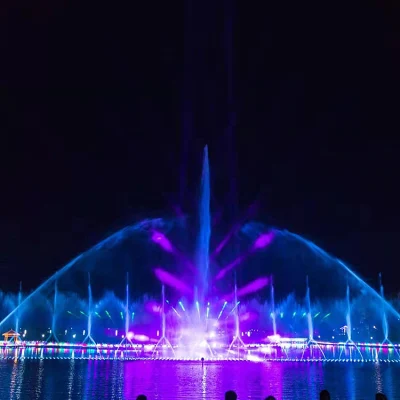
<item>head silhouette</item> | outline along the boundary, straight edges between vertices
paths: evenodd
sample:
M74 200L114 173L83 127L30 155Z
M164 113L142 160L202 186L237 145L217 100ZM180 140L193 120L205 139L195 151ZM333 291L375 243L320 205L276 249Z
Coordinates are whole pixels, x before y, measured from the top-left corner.
M322 390L320 393L320 400L330 400L330 393L326 390Z
M232 391L232 390L225 392L225 400L237 400L237 396L236 392Z
M269 396L264 400L276 400L275 397L270 395L271 396Z
M385 396L383 393L377 393L375 397L376 400L387 400L386 394Z
M145 395L141 394L142 395L138 395L136 399L137 400L147 400L147 397Z

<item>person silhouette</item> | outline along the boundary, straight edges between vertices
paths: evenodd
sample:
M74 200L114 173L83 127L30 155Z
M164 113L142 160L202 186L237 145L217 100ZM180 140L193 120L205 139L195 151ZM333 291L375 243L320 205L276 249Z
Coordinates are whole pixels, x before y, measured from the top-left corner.
M330 393L326 390L322 390L320 393L320 397L319 395L320 400L330 400Z
M225 400L237 400L237 395L235 391L230 390L225 393Z
M142 394L141 394L137 396L136 400L147 400L147 396L146 396Z
M269 396L264 400L276 400L275 397L270 395L271 396Z
M387 400L386 394L385 396L383 393L376 393L375 398L377 400Z

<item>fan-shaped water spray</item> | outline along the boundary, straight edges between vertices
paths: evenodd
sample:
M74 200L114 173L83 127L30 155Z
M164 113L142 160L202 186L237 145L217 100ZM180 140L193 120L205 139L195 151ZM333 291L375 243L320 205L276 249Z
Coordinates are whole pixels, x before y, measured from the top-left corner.
M4 295L1 302L0 326L4 328L13 320L17 331L23 328L36 343L47 336L47 347L52 345L51 338L65 346L95 348L97 356L106 357L101 349L132 357L230 358L289 359L354 359L354 352L347 349L355 348L359 359L376 359L397 348L389 339L389 324L397 324L400 316L394 305L384 299L382 283L378 292L367 284L348 266L299 235L267 226L258 222L235 223L232 229L217 225L211 230L210 193L210 174L207 147L204 152L198 217L149 219L122 229L71 261L30 294ZM379 341L371 342L370 329L375 329ZM399 327L393 326L390 332L395 337ZM41 318L35 318L40 309ZM373 348L375 356L369 355Z

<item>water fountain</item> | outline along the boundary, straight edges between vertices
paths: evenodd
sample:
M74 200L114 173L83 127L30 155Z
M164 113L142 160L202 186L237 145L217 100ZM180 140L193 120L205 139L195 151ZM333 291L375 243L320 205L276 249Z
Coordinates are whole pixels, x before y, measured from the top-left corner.
M133 335L129 330L130 321L129 302L129 274L127 271L126 278L126 292L125 313L125 332L124 336L119 344L117 348L117 352L124 344L130 345L134 348L135 347L133 342L132 341Z
M313 346L317 347L321 353L324 359L326 359L326 356L318 342L314 340L314 330L312 316L311 307L310 290L308 276L306 278L306 300L307 316L308 336L308 340L302 354L302 360L304 357L304 355L307 348L312 349Z
M22 298L22 282L20 282L18 294L18 299L17 308L18 310L16 314L15 332L19 333L19 329L20 313L20 309Z
M93 349L106 358L112 348L112 357L139 358L139 347L143 357L150 357L231 359L234 353L236 358L290 360L314 360L314 356L306 357L305 352L317 348L323 359L345 360L354 357L344 349L356 349L360 360L373 358L366 349L382 349L393 346L398 355L397 345L389 341L388 313L400 317L392 304L385 300L381 280L379 293L366 284L343 262L331 256L311 242L295 234L253 222L248 222L227 231L220 243L214 243L211 228L209 161L207 146L204 150L198 217L194 228L188 229L186 220L151 219L124 228L77 257L40 286L31 294L23 296L21 287L17 296L4 296L0 307L7 311L0 324L4 325L13 314L16 318L16 329L21 329L21 312L51 293L52 297L50 337L41 345L48 346L51 339L58 343L57 347L69 346L74 348L74 357L78 357L78 349ZM363 299L383 305L384 313L378 315L383 324L384 338L379 347L362 339L353 341L350 287ZM337 282L339 297L342 279L347 279L346 299L332 315L331 302L311 304L310 287L316 288L321 270L325 274L332 273L334 277L323 277L333 285ZM135 276L143 264L142 276L151 276L153 287L161 287L161 296L149 296L138 303L130 304L130 292L129 276ZM307 283L305 300L290 309L283 309L283 303L289 292L282 293L282 283L289 283L294 287L305 278ZM120 300L115 294L95 294L105 285L118 284L113 278L126 275L124 299ZM88 276L87 298L83 299L71 290L70 283ZM345 344L338 343L333 332L338 326L346 315L347 339ZM83 315L85 319L84 341L80 342L69 330L81 331ZM126 252L137 258L134 269L120 261L125 259ZM132 306L137 307L134 325L130 310ZM192 240L195 245L185 252L185 244ZM269 301L254 298L266 293ZM108 300L107 306L98 307L104 297ZM23 323L27 324L30 313L24 313ZM339 358L330 348L341 350ZM236 275L239 268L245 269L245 274ZM96 280L99 273L102 277L100 285ZM307 269L314 262L315 268ZM28 347L36 344L24 343Z
M363 356L359 348L356 344L352 339L352 333L351 312L350 287L347 283L346 292L346 302L347 306L346 319L346 329L347 339L345 343L341 346L341 350L340 352L339 359L341 359L343 353L346 348L346 347L350 349L350 358L352 353L351 351L352 347L356 349L363 360Z
M235 347L237 351L237 357L240 358L240 351L246 349L246 346L241 337L240 327L239 314L239 303L237 293L237 288L236 277L235 275L234 292L234 327L235 325L234 335L233 339L229 347L228 351L230 351Z
M83 343L84 343L88 342L93 344L96 345L96 343L92 336L92 320L93 304L92 293L91 284L90 273L88 273L88 306L87 327L87 336L84 338Z
M154 347L152 357L154 358L157 353L157 351L166 347L172 350L173 354L175 355L173 347L168 339L166 335L166 323L165 302L165 287L166 286L162 285L162 294L161 315L161 336L157 343Z
M272 310L271 314L273 329L273 335L276 336L277 334L276 316L275 307L275 299L274 286L272 278L271 279L270 289L271 305Z
M58 296L58 290L57 279L54 284L54 293L52 319L51 329L48 337L45 342L50 342L51 338L52 339L57 343L59 342L56 332L56 322L58 306L57 302Z
M391 349L394 349L395 353L396 353L398 358L400 358L400 354L398 350L389 339L389 326L385 309L383 309L382 316L382 327L384 335L384 339L381 343L381 345L377 353L377 358L379 358L379 354L383 351L383 345L387 344ZM379 273L379 282L380 294L383 300L385 298L384 293L384 289L382 281L382 275L383 274Z

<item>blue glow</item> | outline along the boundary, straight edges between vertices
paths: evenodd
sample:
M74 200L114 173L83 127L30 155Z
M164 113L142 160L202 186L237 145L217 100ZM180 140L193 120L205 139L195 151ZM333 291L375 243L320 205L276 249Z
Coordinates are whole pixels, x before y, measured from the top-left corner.
M200 227L199 232L197 256L197 264L201 275L202 285L199 298L203 301L208 291L208 280L209 258L209 250L211 231L210 200L210 176L208 156L208 149L206 145L204 149L203 164L203 168L201 182L201 190L199 210L199 221Z

